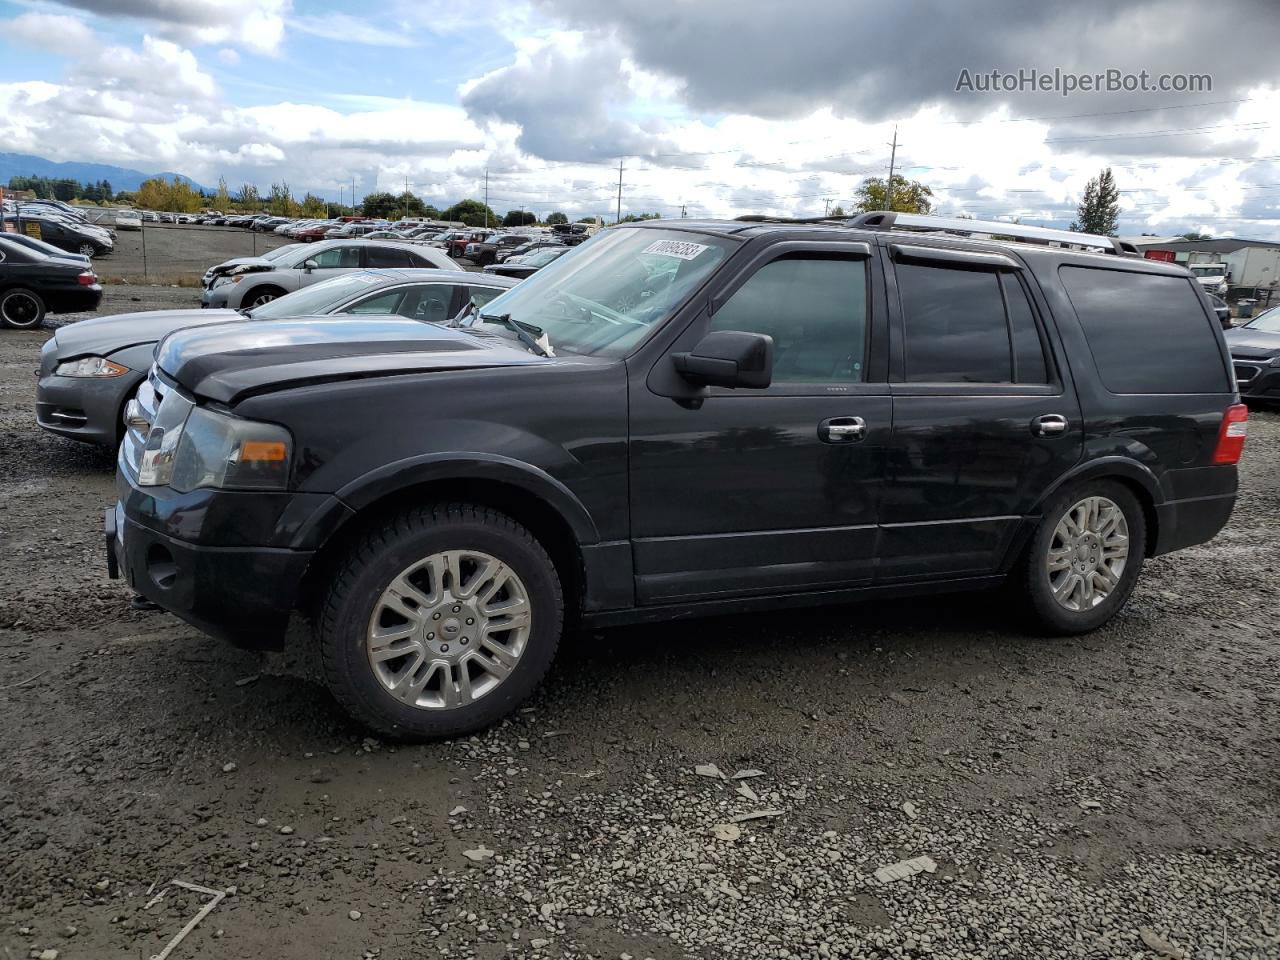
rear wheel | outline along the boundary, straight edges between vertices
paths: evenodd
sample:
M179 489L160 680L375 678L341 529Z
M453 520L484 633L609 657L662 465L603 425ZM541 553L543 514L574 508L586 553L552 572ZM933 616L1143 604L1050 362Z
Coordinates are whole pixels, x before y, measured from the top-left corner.
M1145 553L1146 523L1140 503L1130 489L1114 481L1090 481L1061 490L1049 503L1027 553L1023 572L1024 586L1033 614L1041 626L1056 634L1075 634L1094 630L1106 623L1125 604L1137 581Z
M46 308L42 299L36 292L26 288L14 288L0 293L0 325L16 329L32 329L38 327L44 319Z
M563 602L558 575L547 553L525 528L496 511L464 503L412 509L368 533L356 544L331 581L329 594L317 624L321 658L328 686L342 705L358 720L385 736L416 739L455 736L484 728L512 711L537 686L553 659L562 628Z

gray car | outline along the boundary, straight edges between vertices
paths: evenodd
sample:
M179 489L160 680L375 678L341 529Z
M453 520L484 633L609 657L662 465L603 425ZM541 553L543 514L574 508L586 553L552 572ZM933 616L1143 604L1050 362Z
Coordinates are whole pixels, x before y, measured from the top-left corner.
M150 368L157 342L176 329L224 322L263 321L338 314L382 316L393 314L426 322L443 323L465 312L478 309L516 283L513 279L454 270L422 269L377 269L346 272L243 313L228 309L165 310L94 318L60 327L42 348L36 393L36 418L40 426L54 434L114 448L123 434L122 412Z
M399 242L353 240L326 241L299 247L283 255L244 258L213 268L201 293L201 307L238 309L258 307L282 296L339 274L367 268L428 268L463 271L463 269L445 254L433 248L412 246Z

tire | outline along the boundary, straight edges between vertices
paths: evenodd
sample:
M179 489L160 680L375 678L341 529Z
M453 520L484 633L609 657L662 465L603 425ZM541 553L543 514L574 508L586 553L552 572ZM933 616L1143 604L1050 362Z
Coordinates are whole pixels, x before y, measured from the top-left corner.
M1053 635L1075 635L1098 629L1120 610L1132 592L1141 571L1146 545L1146 520L1141 504L1129 488L1116 481L1098 480L1069 485L1051 498L1023 559L1021 588L1036 624ZM1127 529L1122 565L1116 563L1122 533ZM1079 536L1072 535L1072 526L1081 531Z
M250 308L263 305L285 295L285 291L275 286L266 285L257 287L246 293L241 302L242 308Z
M99 251L98 247L94 244L89 242L85 242L78 245L77 249L77 253L91 258L98 255Z
M0 293L0 325L14 329L35 329L41 325L45 317L46 306L42 298L34 291L28 288L12 288Z
M557 571L545 550L525 528L506 515L484 507L454 503L413 508L366 532L338 565L317 620L316 631L324 679L336 699L357 720L385 737L409 740L455 737L485 728L510 713L537 687L553 660L563 627L563 596ZM467 631L480 631L487 615L499 624L522 621L502 615L501 605L518 606L522 598L527 617L521 627L491 632L487 641ZM486 581L480 569L499 573ZM375 664L373 649L384 654Z

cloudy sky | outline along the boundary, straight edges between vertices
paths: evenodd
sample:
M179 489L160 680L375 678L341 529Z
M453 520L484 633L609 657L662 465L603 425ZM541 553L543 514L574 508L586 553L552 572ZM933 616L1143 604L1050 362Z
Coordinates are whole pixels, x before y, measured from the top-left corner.
M204 184L287 181L298 195L309 189L334 199L381 189L411 189L440 203L482 194L486 169L492 207L613 217L621 156L624 212L726 216L752 212L810 216L849 202L863 177L885 174L896 123L898 170L933 187L940 212L1067 224L1087 178L1109 164L1122 190L1121 233L1187 231L1280 238L1280 11L1274 0L1128 0L1075 0L1071 3L765 0L384 0L379 4L294 0L0 0L0 151L182 172ZM1198 90L1086 92L956 90L960 76L1019 71L1090 73L1208 74Z

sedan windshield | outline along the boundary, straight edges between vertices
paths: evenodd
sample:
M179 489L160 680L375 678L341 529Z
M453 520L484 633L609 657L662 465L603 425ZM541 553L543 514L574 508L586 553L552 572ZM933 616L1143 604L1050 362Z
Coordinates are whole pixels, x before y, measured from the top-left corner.
M1273 307L1244 325L1248 329L1261 332L1280 333L1280 307Z
M553 247L539 249L520 257L520 263L525 266L544 266L567 252L569 248L565 247Z
M683 231L647 228L611 228L538 272L483 308L481 313L468 319L468 324L491 322L509 326L512 320L536 338L545 335L554 350L592 355L623 356L690 297L732 251L732 241Z
M327 314L352 298L375 290L381 282L379 278L363 272L339 275L278 298L253 309L249 314L254 320L269 320Z

